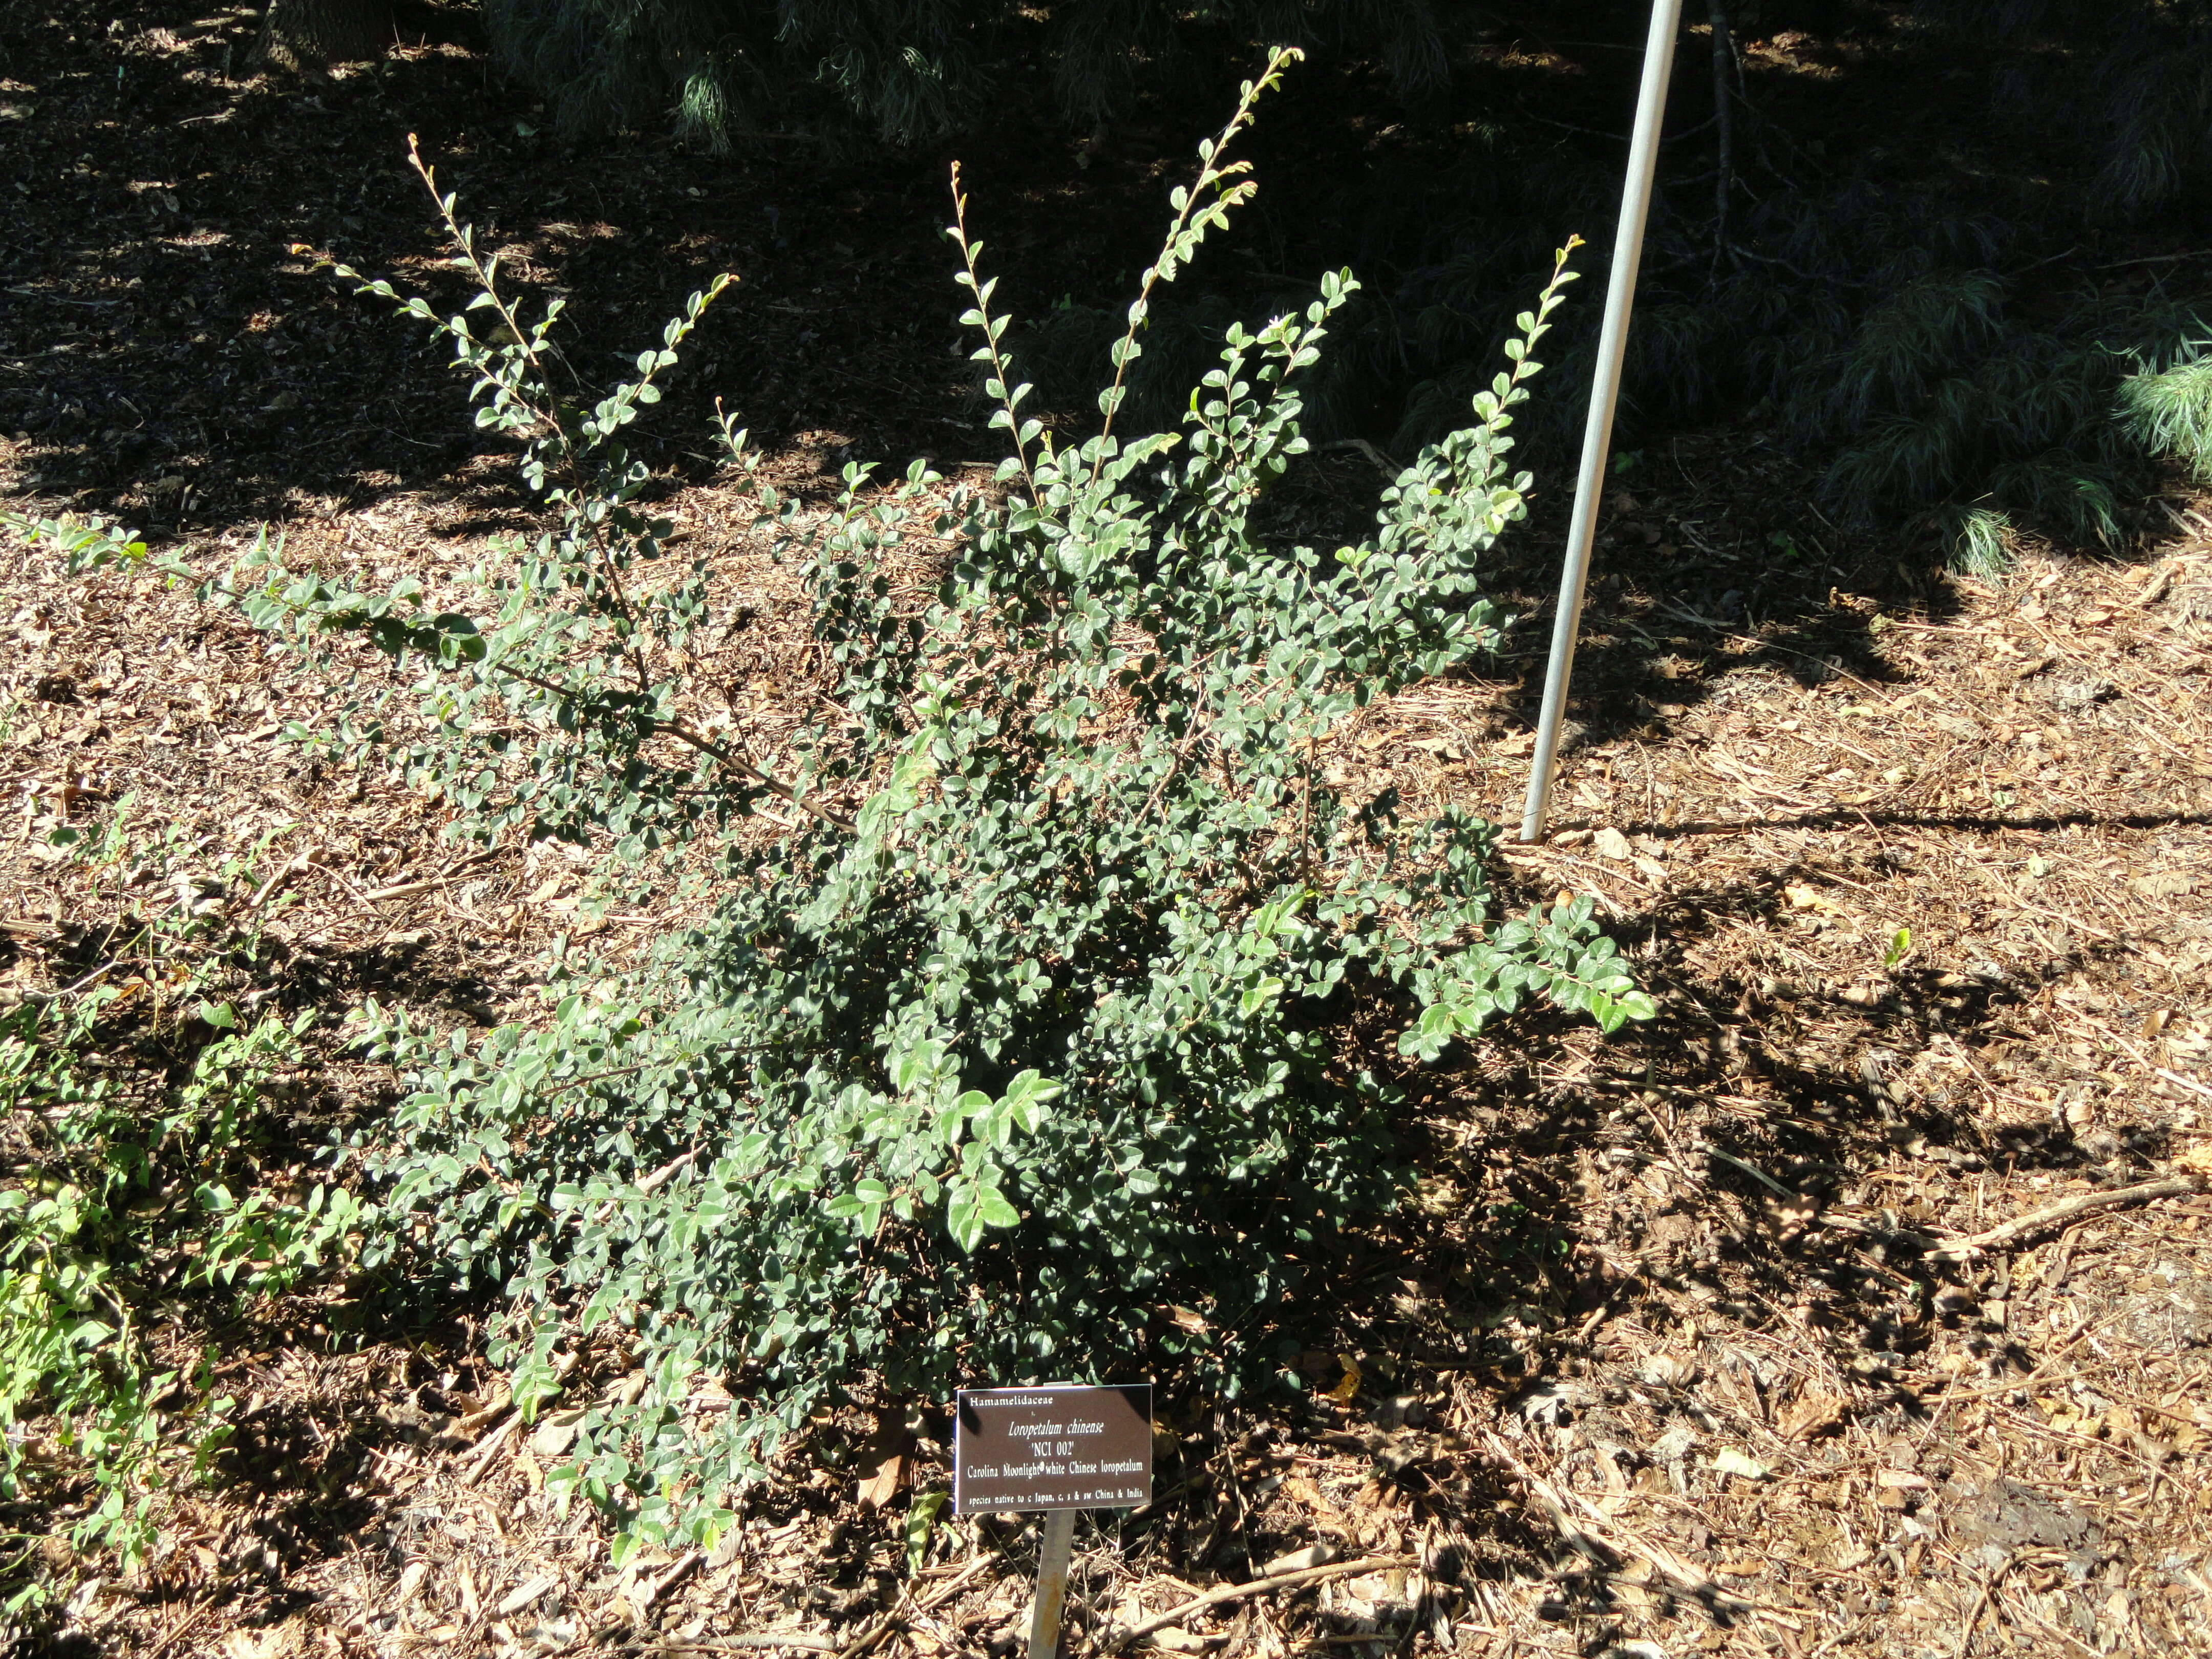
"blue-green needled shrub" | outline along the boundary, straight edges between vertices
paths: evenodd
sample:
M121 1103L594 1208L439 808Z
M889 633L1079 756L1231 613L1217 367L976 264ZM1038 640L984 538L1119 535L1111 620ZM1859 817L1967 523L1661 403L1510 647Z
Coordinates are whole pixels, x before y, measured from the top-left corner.
M483 423L517 435L555 527L500 548L468 612L431 613L410 587L372 596L278 568L242 568L215 590L310 654L362 629L414 674L436 732L404 759L482 831L714 848L732 889L713 918L619 977L571 973L544 1024L447 1036L380 1014L374 1042L414 1077L413 1094L361 1152L384 1218L368 1253L410 1274L504 1286L496 1344L526 1408L552 1403L579 1343L615 1340L647 1380L586 1413L568 1483L623 1516L625 1540L712 1536L766 1449L826 1399L939 1395L954 1383L1182 1367L1232 1389L1265 1370L1253 1340L1348 1218L1390 1205L1407 1179L1389 1075L1526 1001L1548 999L1613 1028L1652 1012L1582 901L1512 921L1496 915L1485 874L1494 830L1463 811L1417 823L1329 785L1328 758L1363 707L1490 650L1501 620L1479 590L1482 556L1524 510L1508 433L1565 280L1565 252L1463 428L1425 449L1383 495L1373 532L1356 547L1286 546L1261 538L1253 507L1301 449L1298 386L1355 282L1336 274L1304 312L1230 333L1177 428L1124 445L1113 424L1152 297L1255 186L1224 153L1294 53L1278 52L1202 160L1111 354L1100 435L1066 447L1030 418L955 181L967 315L1011 450L991 490L949 488L919 463L886 486L855 464L826 514L756 487L763 529L807 569L825 679L817 720L776 756L715 725L698 662L719 626L704 565L680 566L634 501L645 474L618 441L712 292L638 360L637 380L584 409L550 392L550 322L514 310L484 264L475 313L434 322L477 378ZM1340 1035L1354 1010L1395 1019L1397 1053L1364 1051ZM366 679L331 735L349 743L378 737ZM726 833L755 811L777 819L780 839ZM745 434L724 428L732 462L757 478Z

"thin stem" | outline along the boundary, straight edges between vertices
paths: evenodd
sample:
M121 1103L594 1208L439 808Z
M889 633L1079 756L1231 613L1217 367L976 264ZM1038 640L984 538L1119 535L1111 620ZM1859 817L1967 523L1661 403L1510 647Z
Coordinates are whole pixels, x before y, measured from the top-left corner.
M453 246L457 248L527 365L532 377L501 387L551 434L563 480L572 489L583 481L575 447L553 408L527 394L526 386L546 390L546 375L532 339L522 330L520 319L496 289L495 271L476 256L470 232L459 223L447 198L439 193L433 168L421 158L415 134L408 136L410 162L431 195ZM622 620L634 630L638 623L598 526L586 517L584 523L601 568L601 576L611 588ZM632 661L641 688L649 682L641 662Z
M570 1090L586 1086L633 1074L643 1070L652 1062L642 1061L562 1080L536 1097L540 1104L549 1101Z
M438 194L434 169L421 158L416 135L410 133L408 141L410 162L431 195L454 246L458 247L477 280L479 291L486 295L542 386L546 376L533 344L520 326L519 319L496 292L493 273L477 258L469 234L459 225L447 198ZM511 389L512 392L537 419L560 432L559 423L547 410ZM568 449L563 434L563 450Z
M855 831L854 823L811 801L801 792L763 771L733 752L682 723L647 717L653 733L672 737L738 772L826 825L848 834ZM574 695L570 689L505 664L495 664L497 672L565 699Z
M731 751L678 722L656 722L656 728L739 772L825 825L848 834L856 832L854 822L812 802L795 788L763 772Z
M630 637L624 641L624 650L641 693L649 689L650 677L635 637L641 626L636 609L629 601L615 559L599 524L585 514L584 522L600 566L602 577L611 589L623 623L630 631Z
M1100 451L1091 474L1095 483L1105 461L1105 445L1121 401L1127 364L1136 354L1130 349L1148 314L1150 297L1158 281L1172 279L1174 264L1186 251L1181 246L1202 192L1211 185L1246 170L1249 164L1218 165L1221 155L1242 128L1249 124L1260 94L1278 83L1282 70L1304 56L1296 47L1273 49L1262 75L1243 85L1239 105L1216 139L1202 148L1203 161L1198 178L1185 194L1170 226L1160 258L1144 273L1138 297L1130 307L1128 325L1118 352L1102 427ZM1212 210L1217 216L1250 196L1254 188L1249 182L1229 191Z
M1312 880L1311 809L1318 738L1318 733L1310 730L1303 766L1303 781L1299 835L1299 862L1301 878L1309 882Z
M981 279L965 222L966 197L962 188L960 163L955 161L951 167L951 184L955 211L954 235L963 256L967 280L965 285L975 298L991 362L993 375L999 386L1001 404L1006 413L1018 461L1033 503L1037 497L1037 488L1023 441L1018 405L1010 378L1010 364L1000 349L997 333L989 313L986 288Z
M471 232L460 224L447 198L439 193L433 168L422 159L416 136L409 135L410 161L428 190L452 243L467 265L527 367L530 374L501 385L501 389L553 435L547 442L555 451L563 481L573 493L588 483L582 459L548 396L547 374L532 336L524 331L520 317L496 289L495 261L488 265L475 254ZM600 524L584 514L582 521L605 583L612 593L617 617L634 635L642 628L639 610L629 599L615 557ZM650 684L649 672L637 647L631 643L625 650L641 691ZM658 374L658 362L626 391L629 401ZM709 302L732 280L726 273L718 276L705 295Z

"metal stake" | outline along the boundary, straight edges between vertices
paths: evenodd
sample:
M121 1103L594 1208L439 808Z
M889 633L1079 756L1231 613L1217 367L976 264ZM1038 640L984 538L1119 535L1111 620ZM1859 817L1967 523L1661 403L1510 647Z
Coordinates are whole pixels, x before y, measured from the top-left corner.
M1048 1511L1043 1522L1037 1583L1029 1638L1028 1659L1056 1659L1070 1561L1075 1512L1073 1509Z
M1558 611L1521 836L1523 842L1539 840L1545 825L1620 388L1628 325L1653 183L1681 0L1655 0L1646 50Z

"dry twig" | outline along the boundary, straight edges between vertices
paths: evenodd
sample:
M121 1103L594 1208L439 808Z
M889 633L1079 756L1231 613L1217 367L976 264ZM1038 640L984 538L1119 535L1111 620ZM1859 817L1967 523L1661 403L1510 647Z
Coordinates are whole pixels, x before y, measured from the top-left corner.
M1982 1251L2005 1248L2055 1225L2082 1216L2168 1198L2197 1195L2204 1191L2203 1179L2192 1175L2164 1177L2125 1188L2079 1194L1990 1229L1934 1247L1927 1254L1937 1260L1966 1260Z
M501 1448L507 1443L521 1421L520 1411L510 1410L504 1419L489 1432L459 1469L459 1478L464 1484L472 1486L480 1481Z
M1180 1624L1191 1616L1211 1607L1285 1589L1298 1589L1332 1578L1419 1565L1417 1555L1396 1554L1371 1556L1275 1574L1239 1584L1220 1585L1167 1611L1102 1637L1095 1651L1101 1656L1109 1655L1143 1636Z

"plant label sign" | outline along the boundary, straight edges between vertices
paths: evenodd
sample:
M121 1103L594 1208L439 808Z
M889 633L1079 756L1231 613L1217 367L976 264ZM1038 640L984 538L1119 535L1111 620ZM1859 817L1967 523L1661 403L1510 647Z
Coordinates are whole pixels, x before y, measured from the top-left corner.
M1152 1452L1150 1384L1097 1387L1051 1383L1036 1387L958 1390L954 1464L954 1510L959 1514L1127 1507L1146 1504L1152 1497Z

